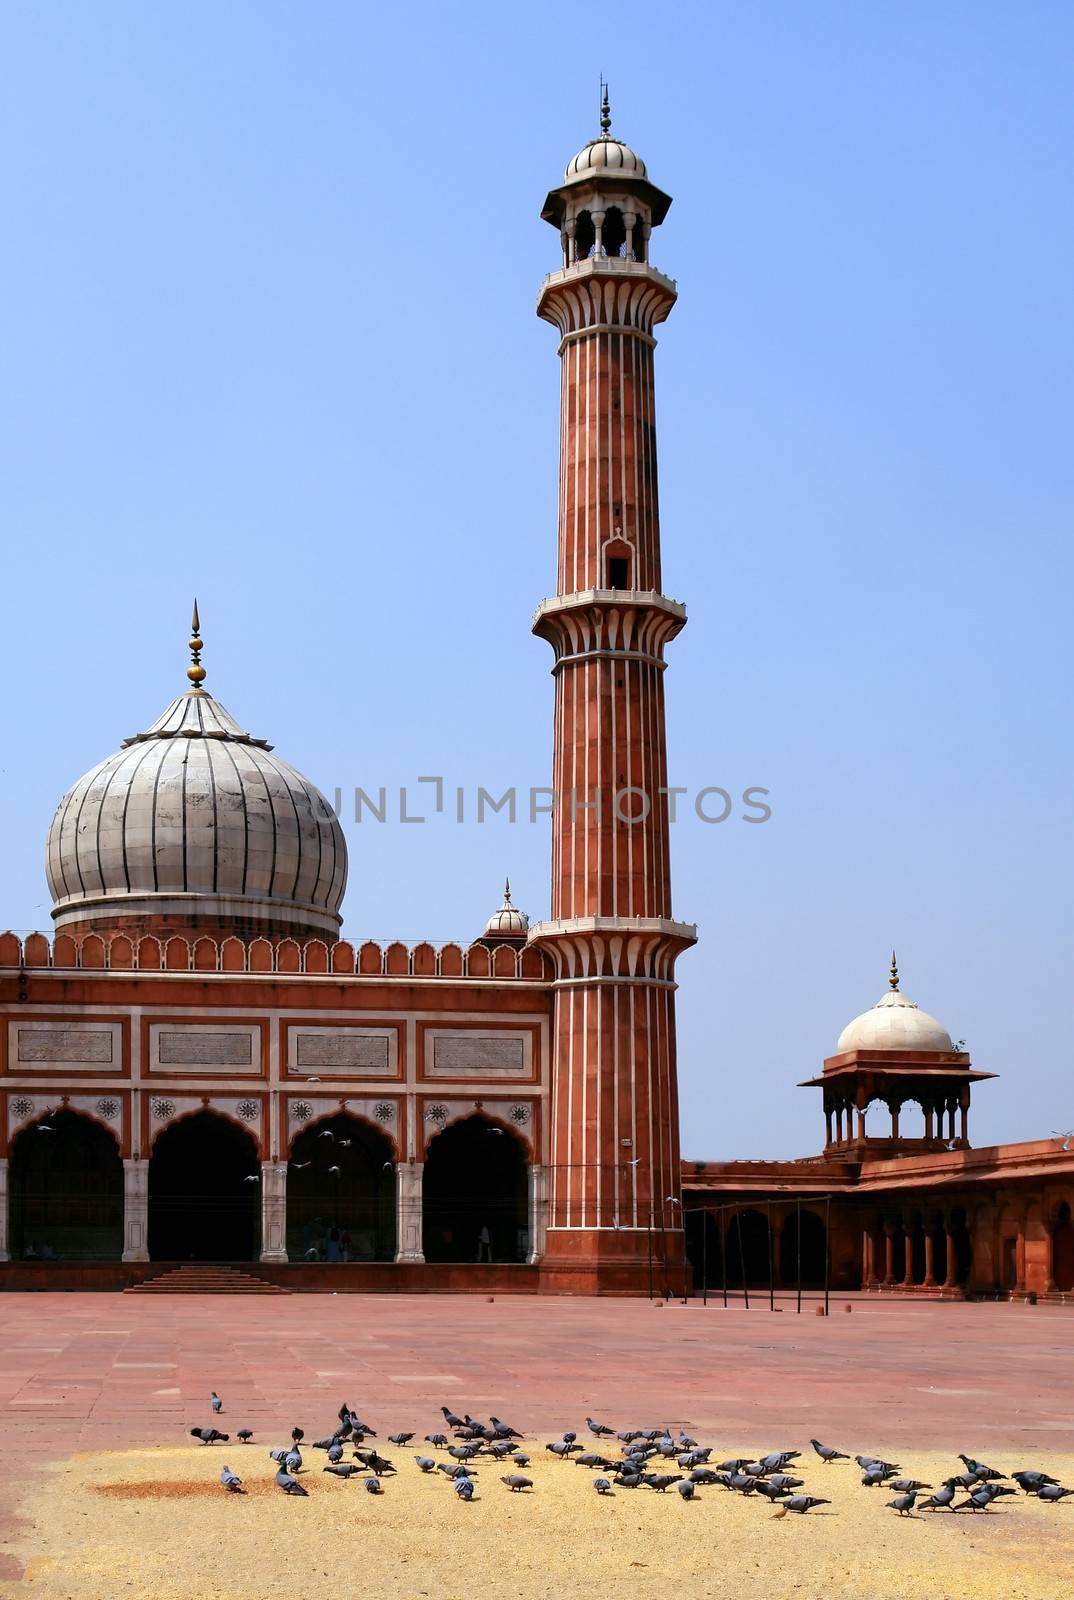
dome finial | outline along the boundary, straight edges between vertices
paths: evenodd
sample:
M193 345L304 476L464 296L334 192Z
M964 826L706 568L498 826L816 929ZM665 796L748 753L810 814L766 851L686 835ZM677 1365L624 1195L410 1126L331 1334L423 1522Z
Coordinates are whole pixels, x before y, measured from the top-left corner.
M509 876L505 878L504 900L506 906L511 904L511 898L510 881Z
M187 675L193 687L190 693L202 693L201 686L206 676L206 671L199 661L203 645L200 635L200 624L197 601L195 596L193 607L191 627L192 634L188 642L192 659L187 671Z
M600 119L601 136L606 138L610 135L611 119L609 100L609 91L607 82L601 77L601 85L602 95Z
M891 960L889 982L890 989L897 992L899 989L899 982L896 953L893 948Z

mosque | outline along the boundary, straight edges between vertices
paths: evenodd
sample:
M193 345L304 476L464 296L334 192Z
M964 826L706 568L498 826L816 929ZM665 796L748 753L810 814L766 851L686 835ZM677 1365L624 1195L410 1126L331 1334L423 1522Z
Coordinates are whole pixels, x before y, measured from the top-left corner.
M555 696L550 918L531 926L509 891L470 944L352 942L339 937L347 871L346 839L326 798L207 690L196 606L184 692L70 788L57 807L45 846L54 931L0 939L0 1287L194 1287L654 1294L806 1284L945 1295L1074 1298L1074 1155L1063 1137L975 1150L968 1139L971 1089L991 1076L904 994L894 958L883 997L845 1027L808 1088L822 1093L824 1148L797 1161L682 1162L679 1145L674 1004L677 958L696 942L696 928L672 914L664 709L665 650L686 623L685 608L662 591L654 415L654 332L675 306L676 285L651 262L652 237L671 205L635 152L612 135L606 95L599 134L574 156L540 212L559 237L560 262L540 286L537 314L556 329L562 374L556 592L538 605L532 630L552 648Z

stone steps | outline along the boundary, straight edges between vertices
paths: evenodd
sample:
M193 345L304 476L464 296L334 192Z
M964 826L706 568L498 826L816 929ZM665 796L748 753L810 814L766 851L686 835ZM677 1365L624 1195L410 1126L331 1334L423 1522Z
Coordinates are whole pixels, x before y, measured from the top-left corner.
M268 1282L235 1268L202 1264L177 1266L124 1289L126 1294L246 1294L279 1295L293 1293L290 1289Z

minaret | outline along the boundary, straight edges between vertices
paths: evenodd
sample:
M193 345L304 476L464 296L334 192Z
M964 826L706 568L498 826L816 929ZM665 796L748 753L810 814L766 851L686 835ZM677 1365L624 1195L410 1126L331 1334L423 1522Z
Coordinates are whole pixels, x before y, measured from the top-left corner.
M672 202L650 182L642 159L612 135L606 90L599 134L568 164L563 184L548 195L541 215L560 232L563 265L543 283L536 310L560 332L561 394L557 593L539 606L533 628L555 652L554 792L551 918L530 934L552 957L555 974L552 1124L545 1275L551 1288L615 1292L678 1290L683 1257L674 1016L674 960L696 938L696 929L671 919L663 648L685 624L685 608L661 593L653 373L654 327L666 319L677 297L674 283L649 264L650 237Z

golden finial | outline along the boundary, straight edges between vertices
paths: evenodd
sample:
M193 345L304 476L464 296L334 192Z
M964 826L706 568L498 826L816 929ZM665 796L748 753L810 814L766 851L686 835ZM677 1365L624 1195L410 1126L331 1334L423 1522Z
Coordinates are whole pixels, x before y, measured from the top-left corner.
M889 984L892 991L898 991L899 987L899 982L896 953L893 948L890 969Z
M192 615L192 635L188 642L192 658L191 664L187 670L187 675L193 687L191 692L200 694L202 684L206 676L206 671L199 661L203 645L200 635L200 624L197 601L195 597Z
M600 120L601 136L606 138L610 135L611 119L608 85L606 81L601 77L602 98Z

